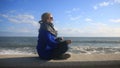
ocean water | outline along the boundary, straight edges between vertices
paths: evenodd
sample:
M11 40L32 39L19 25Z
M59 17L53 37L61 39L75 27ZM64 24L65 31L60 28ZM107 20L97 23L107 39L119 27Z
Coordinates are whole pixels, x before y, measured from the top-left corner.
M69 53L80 54L120 54L120 37L64 37L65 40L70 40L68 39L72 40L72 44L69 45L69 49L68 51ZM37 54L36 49L37 41L37 37L0 37L0 55L11 54L13 55L18 54L27 54L29 55L33 54Z

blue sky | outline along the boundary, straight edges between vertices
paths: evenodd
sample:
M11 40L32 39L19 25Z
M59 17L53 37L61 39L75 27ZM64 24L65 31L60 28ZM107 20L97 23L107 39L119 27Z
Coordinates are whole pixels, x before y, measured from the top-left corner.
M53 14L54 20L54 24L56 29L57 29L59 37L60 36L66 36L85 37L120 37L120 0L0 0L0 36L37 36L38 34L38 30L40 26L38 23L38 22L40 19L41 14L45 12L50 12Z

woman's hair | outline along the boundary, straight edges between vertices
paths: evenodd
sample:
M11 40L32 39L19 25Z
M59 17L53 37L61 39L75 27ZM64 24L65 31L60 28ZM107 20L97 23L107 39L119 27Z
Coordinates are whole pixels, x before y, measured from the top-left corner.
M51 14L52 13L46 12L42 14L41 17L41 21L40 19L39 23L43 22L47 22L47 20Z

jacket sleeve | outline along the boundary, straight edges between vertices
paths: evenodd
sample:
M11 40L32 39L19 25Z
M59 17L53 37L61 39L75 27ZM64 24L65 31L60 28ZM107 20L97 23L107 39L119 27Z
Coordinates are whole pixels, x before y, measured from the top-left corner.
M51 32L45 31L47 32L46 35L46 39L49 46L54 48L57 47L58 43L59 42L55 41L55 36L50 33Z

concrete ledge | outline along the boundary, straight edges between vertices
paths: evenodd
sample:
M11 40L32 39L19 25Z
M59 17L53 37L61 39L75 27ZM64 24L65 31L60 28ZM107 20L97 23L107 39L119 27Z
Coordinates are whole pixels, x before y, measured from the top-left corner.
M118 54L113 54L115 55L111 54L103 55L97 54L99 55L72 55L71 58L70 58L66 60L43 60L39 59L37 55L0 55L0 68L28 68L26 67L33 68L63 68L61 67L66 68L76 68L74 67L81 68L120 68L120 55Z

